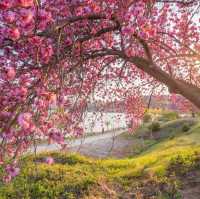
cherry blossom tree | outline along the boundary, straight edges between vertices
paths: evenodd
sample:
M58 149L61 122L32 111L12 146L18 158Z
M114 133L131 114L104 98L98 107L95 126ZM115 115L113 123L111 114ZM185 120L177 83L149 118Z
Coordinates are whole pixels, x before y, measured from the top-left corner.
M137 107L137 115L141 116L145 106L141 104L141 96L156 88L157 94L167 87L170 93L182 95L196 106L200 108L199 68L200 50L199 33L199 11L200 5L199 0L69 0L0 0L0 134L1 138L0 157L0 162L6 173L3 179L7 182L19 173L17 159L31 146L36 143L37 138L46 138L51 142L55 142L65 147L64 136L69 133L82 134L81 123L88 106L96 98L117 101L126 101L127 113L132 118L135 107Z

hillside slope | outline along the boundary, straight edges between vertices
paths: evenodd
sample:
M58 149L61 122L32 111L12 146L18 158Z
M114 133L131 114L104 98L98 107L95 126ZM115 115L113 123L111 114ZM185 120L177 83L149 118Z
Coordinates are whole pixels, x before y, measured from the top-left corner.
M145 199L171 199L175 198L192 199L198 199L200 192L200 175L199 171L200 149L200 124L196 124L187 132L176 131L173 135L162 139L158 139L154 144L147 147L135 156L128 158L118 160L112 159L97 160L81 156L76 154L56 153L52 153L40 154L36 157L30 156L21 160L22 168L21 174L9 185L0 184L0 199L49 199L98 198L104 198L108 199L120 198L124 199L128 198ZM48 156L54 157L55 163L52 165L45 164L43 160ZM161 128L164 131L165 126Z

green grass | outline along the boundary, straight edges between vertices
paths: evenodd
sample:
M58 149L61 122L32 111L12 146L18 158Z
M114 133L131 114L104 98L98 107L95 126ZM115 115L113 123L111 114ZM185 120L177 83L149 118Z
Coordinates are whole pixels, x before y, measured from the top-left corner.
M161 122L160 125L160 130L156 132L153 132L152 131L153 136L155 133L158 134L159 134L159 139L167 138L175 136L178 136L178 134L182 135L183 134L182 129L184 125L187 125L189 128L197 124L197 120L193 119L176 119L178 120L173 120L165 122ZM138 128L134 134L136 137L140 138L146 138L151 137L150 135L150 131L149 126L153 123L144 123Z
M118 190L120 186L124 188L122 192L140 182L136 179L143 179L144 176L155 175L160 181L164 180L167 175L167 171L171 164L176 158L181 156L183 161L187 162L191 162L195 153L200 153L200 124L196 124L187 132L181 132L181 128L175 129L171 135L155 142L146 145L147 147L136 156L119 160L111 159L97 160L81 156L77 154L51 153L37 155L37 157L31 156L26 157L21 160L22 164L22 169L21 174L8 185L0 184L0 199L47 199L78 198L82 198L92 194L100 194L102 198L113 198L110 196L105 196L110 191L101 184L111 187L113 190ZM53 165L46 165L43 160L47 156L51 156L54 158L56 163ZM162 126L162 130L166 129L166 133L170 125L175 125L175 123L169 123ZM116 189L116 183L118 188ZM134 139L139 139L135 137Z

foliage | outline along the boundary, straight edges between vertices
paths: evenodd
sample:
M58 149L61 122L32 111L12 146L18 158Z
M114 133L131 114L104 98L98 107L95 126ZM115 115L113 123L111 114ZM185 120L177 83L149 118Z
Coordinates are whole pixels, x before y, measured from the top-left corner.
M157 131L155 139L159 139L159 140L168 138L172 138L178 134L182 135L183 131L184 132L182 128L186 125L187 126L191 129L191 127L198 123L198 120L192 119L193 118L189 119L180 119L174 120L167 122L158 122L160 123L160 127L159 134ZM152 125L148 123L144 123L140 125L138 129L137 128L134 134L137 138L149 139L150 137L150 132L149 126L151 126Z
M162 193L162 196L168 196L173 199L172 195L178 195L177 190L179 186L178 179L170 178L171 174L181 175L192 169L198 168L199 163L200 143L199 145L200 135L199 136L200 125L199 124L192 127L189 134L184 134L184 132L177 132L176 136L172 139L167 139L159 141L153 145L149 145L143 152L134 157L118 160L113 159L97 160L80 156L76 154L70 154L53 152L51 153L40 154L36 157L33 155L24 157L21 161L23 162L22 171L11 183L5 185L1 184L0 189L0 198L5 199L13 198L14 199L23 198L27 199L44 198L52 199L57 198L85 198L89 195L94 197L99 194L103 198L121 197L128 192L134 193L153 194L157 196ZM55 161L55 164L49 165L44 162L45 157L53 157ZM114 194L118 194L113 196L108 194ZM37 168L35 165L37 162Z
M199 153L195 153L194 151L194 154L186 155L178 155L170 160L168 171L170 173L176 173L176 175L183 175L194 169L199 169L199 159L200 161Z
M160 123L158 122L152 122L148 127L151 132L156 132L160 130Z
M184 126L183 124L182 131L185 132L186 132L190 130L190 126L186 124Z
M143 122L146 123L150 122L152 119L151 115L149 114L145 114L143 118Z
M162 115L157 119L160 121L165 122L174 120L179 119L179 114L176 112L168 111L163 112Z

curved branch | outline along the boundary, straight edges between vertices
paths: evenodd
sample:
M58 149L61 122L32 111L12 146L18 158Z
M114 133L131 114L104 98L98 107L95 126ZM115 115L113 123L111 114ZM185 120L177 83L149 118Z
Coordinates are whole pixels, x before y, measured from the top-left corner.
M135 66L154 78L158 81L164 84L168 87L170 92L178 94L180 94L189 100L195 105L200 108L200 99L199 95L200 91L200 88L183 80L172 78L168 73L164 71L154 63L150 62L146 59L142 57L137 56L129 57L123 52L115 49L105 49L102 51L96 51L87 56L91 57L89 58L97 58L95 57L110 55L117 56L135 65Z

